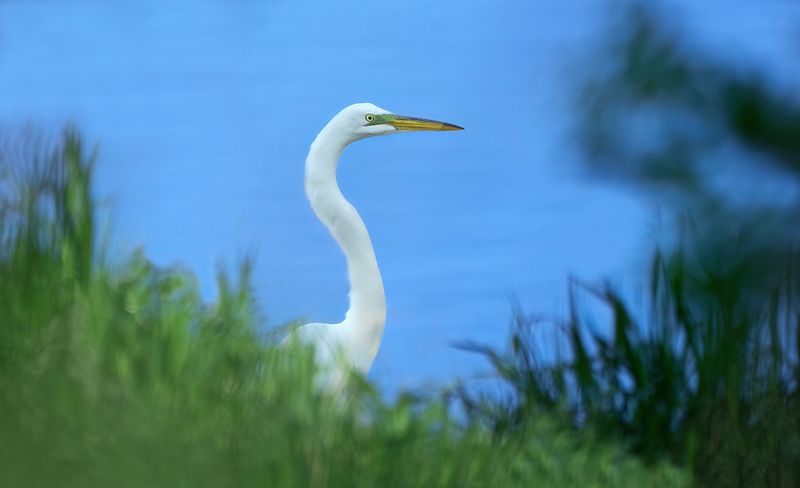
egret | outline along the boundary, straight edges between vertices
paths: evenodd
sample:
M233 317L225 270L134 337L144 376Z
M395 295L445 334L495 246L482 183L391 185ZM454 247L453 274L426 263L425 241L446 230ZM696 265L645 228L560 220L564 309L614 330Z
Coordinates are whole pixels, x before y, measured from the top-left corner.
M323 368L331 368L325 383L341 385L345 377L342 366L366 375L381 345L386 316L386 303L382 278L368 231L358 212L342 194L337 183L336 174L339 158L346 146L353 142L369 137L409 131L444 131L463 130L459 126L439 121L396 115L369 103L358 103L345 108L332 118L319 133L310 148L305 164L305 192L315 215L327 228L345 255L350 288L348 310L343 321L336 324L311 323L301 326L296 332L302 342L314 346L317 363Z

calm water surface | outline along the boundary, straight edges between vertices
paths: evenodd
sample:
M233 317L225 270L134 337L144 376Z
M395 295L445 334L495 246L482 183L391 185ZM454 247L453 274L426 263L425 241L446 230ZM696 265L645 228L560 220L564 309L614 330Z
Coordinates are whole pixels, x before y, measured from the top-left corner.
M363 141L347 150L340 168L340 185L367 223L384 277L389 306L386 335L371 376L391 388L468 376L486 367L478 358L450 347L453 342L468 339L500 345L507 335L512 299L548 317L563 315L567 274L589 279L631 276L647 243L646 210L619 190L580 179L576 142L569 129L579 81L601 68L591 60L604 33L607 4L577 0L536 2L467 0L456 2L195 2L164 8L161 2L138 2L122 8L101 2L0 2L0 123L9 124L29 120L54 128L71 119L100 147L98 194L111 198L117 246L125 251L141 245L160 265L178 264L197 272L206 296L213 298L215 266L250 254L257 257L254 284L271 326L295 319L338 322L347 308L345 263L337 247L311 213L303 194L303 163L308 145L331 116L351 102L370 101L396 113L446 120L467 127L460 133L406 134ZM752 2L714 27L696 29L715 49L770 64L779 77L791 80L775 31L793 26L779 3L763 9ZM720 11L722 2L710 2L686 17L696 27Z

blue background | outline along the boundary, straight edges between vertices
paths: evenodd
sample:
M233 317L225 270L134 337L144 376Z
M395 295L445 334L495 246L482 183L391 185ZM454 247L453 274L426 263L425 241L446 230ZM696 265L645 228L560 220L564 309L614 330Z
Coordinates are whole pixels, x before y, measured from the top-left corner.
M406 134L362 141L347 150L339 172L340 186L367 223L384 277L389 309L385 338L371 375L377 382L395 388L474 375L484 367L479 357L451 348L453 341L472 340L500 346L508 333L512 301L551 319L564 315L568 274L592 281L609 276L623 289L636 290L639 268L652 242L651 210L620 189L583 178L574 122L580 114L579 96L583 81L602 74L609 59L602 55L618 19L617 2L563 1L248 2L216 1L181 2L37 2L0 0L0 122L6 129L30 121L53 130L72 120L99 149L97 192L113 219L114 248L126 252L140 245L158 264L185 266L198 274L205 297L213 300L215 264L232 265L244 255L256 255L254 285L270 326L296 319L337 323L347 310L345 261L324 228L315 219L303 195L303 163L309 143L332 115L350 103L368 101L397 113L444 120L466 127L461 133ZM713 56L767 71L775 83L798 89L798 8L789 1L693 2L661 2L682 33Z

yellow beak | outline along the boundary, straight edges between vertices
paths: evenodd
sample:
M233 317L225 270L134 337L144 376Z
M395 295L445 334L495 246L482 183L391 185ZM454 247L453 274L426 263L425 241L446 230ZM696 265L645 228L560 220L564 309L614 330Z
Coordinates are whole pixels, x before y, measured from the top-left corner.
M396 115L385 115L385 120L383 123L391 125L399 131L448 131L463 130L463 127L445 122L433 120L411 117Z

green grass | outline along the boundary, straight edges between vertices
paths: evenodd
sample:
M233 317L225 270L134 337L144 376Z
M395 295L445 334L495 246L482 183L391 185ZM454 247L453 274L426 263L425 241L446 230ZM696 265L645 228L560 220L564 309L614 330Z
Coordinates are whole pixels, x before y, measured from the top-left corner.
M9 138L0 155L0 388L0 486L563 486L683 486L687 476L665 463L646 465L624 453L622 448L589 432L576 433L555 416L537 415L512 435L496 436L484 423L453 416L450 401L443 393L406 394L390 404L366 380L355 378L346 400L321 394L312 386L315 369L310 351L301 347L278 349L267 339L249 283L250 265L245 262L233 279L220 272L217 299L212 305L202 301L196 278L187 270L154 267L140 251L128 256L113 255L100 237L92 191L93 159L75 133L69 130L53 144Z
M650 460L668 458L691 469L696 482L703 486L796 486L800 481L800 345L796 275L787 270L774 292L763 297L751 291L742 268L749 261L730 256L723 266L691 254L682 247L669 254L656 253L652 263L650 292L646 313L640 315L611 285L595 288L576 283L572 290L572 312L568 321L555 329L555 338L542 345L542 328L549 325L519 315L508 352L472 345L472 349L484 354L511 389L504 401L488 400L464 392L471 417L485 422L498 435L514 434L541 415L561 415L580 428L588 427L607 438L624 442L630 451ZM577 303L588 297L608 306L610 321L601 327ZM563 345L559 359L545 353L548 345Z

